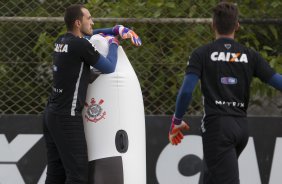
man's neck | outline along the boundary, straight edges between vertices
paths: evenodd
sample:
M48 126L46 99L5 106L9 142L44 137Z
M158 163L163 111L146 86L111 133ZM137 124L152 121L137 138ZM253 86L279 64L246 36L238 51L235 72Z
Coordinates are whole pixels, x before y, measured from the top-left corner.
M216 39L225 38L234 39L235 35L235 33L227 34L225 35L216 33Z
M68 32L73 34L74 36L82 38L83 36L83 34L78 30L71 30L73 31L68 31Z

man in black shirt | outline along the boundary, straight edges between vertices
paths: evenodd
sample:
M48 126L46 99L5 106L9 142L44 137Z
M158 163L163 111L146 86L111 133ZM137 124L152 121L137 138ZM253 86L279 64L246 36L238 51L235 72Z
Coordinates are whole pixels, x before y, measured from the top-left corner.
M52 91L45 109L43 122L44 136L46 142L47 152L47 173L46 184L60 184L64 183L71 184L83 184L88 182L88 164L87 147L86 143L82 117L81 113L85 103L86 93L90 77L90 65L103 73L111 73L115 70L117 59L117 51L119 43L115 37L109 35L105 36L109 43L109 51L107 57L102 56L89 41L82 37L86 36L90 36L94 33L92 28L93 24L92 18L88 10L83 5L72 5L66 9L64 20L67 28L67 33L59 37L55 42L53 57L53 80ZM138 46L141 46L141 41L137 35L131 30L119 25L111 29L105 29L106 33L121 34L123 37L132 39L132 43Z
M246 146L248 139L248 131L246 115L249 99L251 81L253 77L257 77L262 81L269 84L277 89L282 90L282 76L276 73L262 57L256 52L234 41L235 32L239 27L237 7L231 3L221 2L213 9L213 27L216 36L216 40L195 50L192 54L189 60L184 81L177 97L175 114L172 119L171 127L169 133L169 141L174 145L179 144L183 138L182 130L190 128L182 119L186 109L191 99L193 91L198 80L201 79L201 90L203 95L204 111L204 116L202 122L202 139L205 165L204 178L204 184L240 184L239 180L238 157Z

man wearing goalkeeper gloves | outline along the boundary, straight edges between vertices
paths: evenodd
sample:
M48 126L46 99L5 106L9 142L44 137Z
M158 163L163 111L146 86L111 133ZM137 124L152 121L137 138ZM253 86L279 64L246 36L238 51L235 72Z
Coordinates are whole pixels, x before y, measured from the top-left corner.
M102 73L111 73L115 71L117 60L117 50L119 43L116 37L109 35L105 36L109 43L109 52L107 57L102 56L84 37L93 35L93 31L92 27L94 23L88 10L83 5L72 5L66 9L64 18L67 29L67 33L59 37L55 42L55 46L53 54L53 81L52 90L45 109L43 120L43 129L47 152L47 173L46 184L60 184L64 183L69 184L84 184L88 183L88 164L87 147L83 125L82 110L85 103L86 93L90 76L90 66L94 67ZM96 30L94 33L106 32L115 35L119 35L124 39L130 38L135 46L141 46L141 40L133 31L120 25L113 28L109 29Z
M182 131L190 128L182 119L192 97L192 93L199 79L200 79L204 106L204 115L201 126L205 168L203 180L205 184L240 184L239 180L238 157L246 146L248 139L248 125L246 116L246 112L248 107L251 79L255 77L281 91L282 91L282 76L276 73L269 65L259 54L259 53L240 44L234 40L235 31L239 29L238 14L238 10L235 4L224 2L220 2L213 10L213 20L212 25L216 39L212 42L196 49L191 55L186 70L186 74L182 85L177 96L175 113L172 119L171 127L169 133L169 141L174 145L180 144L183 137Z

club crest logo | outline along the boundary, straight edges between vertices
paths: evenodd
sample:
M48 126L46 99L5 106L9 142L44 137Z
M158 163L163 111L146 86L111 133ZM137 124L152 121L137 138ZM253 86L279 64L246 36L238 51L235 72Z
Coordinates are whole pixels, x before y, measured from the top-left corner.
M87 108L86 111L85 117L87 120L88 121L96 123L102 119L105 119L106 111L103 110L102 105L104 102L104 101L102 98L97 104L96 101L94 98L92 98L90 104L87 104L86 102L85 107Z
M224 44L225 48L228 50L231 48L231 44Z

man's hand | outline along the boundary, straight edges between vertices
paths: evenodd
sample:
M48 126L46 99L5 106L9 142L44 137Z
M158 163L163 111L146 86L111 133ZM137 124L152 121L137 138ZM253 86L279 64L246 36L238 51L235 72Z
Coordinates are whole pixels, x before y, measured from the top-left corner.
M137 46L141 46L142 43L140 38L135 32L128 28L123 26L124 25L117 25L113 27L113 32L118 35L119 34L122 39L126 39L130 38L133 45Z
M184 137L182 132L180 131L185 130L189 130L190 128L187 123L182 120L177 118L174 116L173 116L170 129L169 134L169 140L172 145L178 145L180 143L183 138Z
M109 44L115 43L113 44L119 45L119 41L118 40L115 36L111 35L107 35L107 34L100 33L100 35L107 39Z

